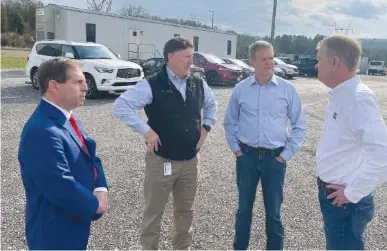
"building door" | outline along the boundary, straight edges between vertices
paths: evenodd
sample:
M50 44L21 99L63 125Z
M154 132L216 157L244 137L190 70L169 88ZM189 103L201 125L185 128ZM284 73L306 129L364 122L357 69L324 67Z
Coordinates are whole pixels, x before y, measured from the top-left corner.
M142 31L138 29L130 28L129 31L129 37L128 54L129 60L132 59L140 59L141 57L140 53L141 55L140 47L141 41Z

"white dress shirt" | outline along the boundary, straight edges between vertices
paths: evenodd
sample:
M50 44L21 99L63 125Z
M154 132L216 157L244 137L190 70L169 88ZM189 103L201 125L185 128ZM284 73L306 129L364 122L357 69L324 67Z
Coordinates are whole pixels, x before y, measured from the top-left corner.
M382 117L379 106L374 93L368 86L364 85L358 77L353 77L330 91L329 94L329 101L325 116L324 127L316 156L317 162L317 173L321 180L330 183L342 185L346 187L344 193L348 200L355 203L372 192L378 186L387 180L387 129Z
M55 104L44 98L42 98L43 100L60 110L65 116L67 120L69 120L72 112L71 110L70 112L63 108ZM106 192L108 191L106 187L98 187L93 191L102 191Z

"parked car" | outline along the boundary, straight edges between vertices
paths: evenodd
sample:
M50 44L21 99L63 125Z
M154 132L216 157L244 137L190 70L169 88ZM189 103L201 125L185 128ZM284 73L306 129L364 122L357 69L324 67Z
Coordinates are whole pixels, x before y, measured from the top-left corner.
M290 64L286 64L285 62L280 59L276 58L274 58L274 67L280 68L281 69L285 71L285 77L288 78L293 78L293 77L298 75L299 73L298 68L295 66Z
M250 66L249 59L239 59L248 65Z
M299 75L306 75L309 77L316 77L318 76L318 72L316 69L316 64L318 63L318 59L306 58L304 59L299 59L292 62L293 65L297 66L299 71Z
M145 77L149 76L161 70L165 62L164 58L160 57L161 58L151 58L144 61L140 63L140 65L143 69Z
M385 61L376 61L372 60L369 62L368 71L368 75L371 75L380 74L385 76L387 73L387 66Z
M286 74L284 70L280 68L276 67L274 67L274 74L282 78L286 78Z
M152 58L148 59L141 63L139 64L142 66L144 73L146 77L155 73L161 70L165 63L165 62L164 58L160 57L158 58ZM196 75L203 78L205 80L206 80L205 76L205 72L203 68L198 67L194 65L191 65L190 70L190 72L194 75Z
M283 61L287 64L292 64L292 60L288 57L276 57L279 59Z
M223 62L224 61L228 64L234 65L238 66L242 68L243 75L243 79L244 79L251 76L255 74L255 70L252 67L241 60L237 59L229 58L223 58Z
M246 78L255 74L255 69L248 64L248 59L237 59L225 58L223 59L226 63L233 64L237 65L241 67L242 67L244 76L242 77L245 78ZM277 67L274 67L274 74L280 77L285 78L286 76L285 71Z
M27 59L27 63L25 69L26 74L31 80L32 88L39 89L37 75L38 69L43 62L55 57L61 56L75 59L79 61L86 79L88 90L86 94L87 99L97 98L101 92L120 93L125 91L144 78L144 74L141 66L133 62L121 60L119 56L114 54L109 48L103 45L94 43L77 43L69 41L53 40L43 40L35 43Z
M212 54L200 52L195 52L193 57L194 65L203 68L205 71L207 81L209 85L217 85L225 83L226 84L234 84L242 80L243 76L243 72L241 67L234 65L228 64L224 61L218 57Z

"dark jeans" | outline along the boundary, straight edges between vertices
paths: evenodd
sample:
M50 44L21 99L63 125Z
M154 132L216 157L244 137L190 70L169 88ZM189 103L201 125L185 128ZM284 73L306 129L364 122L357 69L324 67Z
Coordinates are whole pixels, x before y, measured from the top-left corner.
M284 232L281 220L281 205L283 201L283 188L285 176L286 164L278 162L274 156L262 155L253 150L242 148L243 155L237 158L236 163L237 184L239 195L239 201L238 210L236 216L235 230L234 249L239 250L246 250L249 245L250 233L252 218L252 212L256 194L257 186L261 178L266 220L266 234L267 236L266 249L271 250L278 250L283 249L283 236Z
M326 250L364 250L364 239L363 235L369 221L370 222L374 215L374 203L372 194L363 198L357 203L352 203L339 207L333 204L326 198L327 194L323 189L319 188L319 196L320 206L323 217L326 242Z

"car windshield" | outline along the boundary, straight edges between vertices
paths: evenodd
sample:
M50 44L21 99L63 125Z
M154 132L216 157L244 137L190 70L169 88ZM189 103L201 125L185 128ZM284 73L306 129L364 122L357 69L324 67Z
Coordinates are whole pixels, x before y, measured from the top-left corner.
M76 51L80 58L81 59L117 59L117 58L108 48L101 46L74 46Z
M382 64L382 62L380 61L375 61L377 62L373 61L375 62L370 62L370 65L375 66L381 66Z
M228 59L235 64L244 68L250 68L250 66L244 62L238 59Z
M205 58L208 62L216 64L225 64L225 62L220 58L214 55L208 54L204 55Z
M285 62L280 59L276 58L274 58L274 61L278 64L287 64Z

